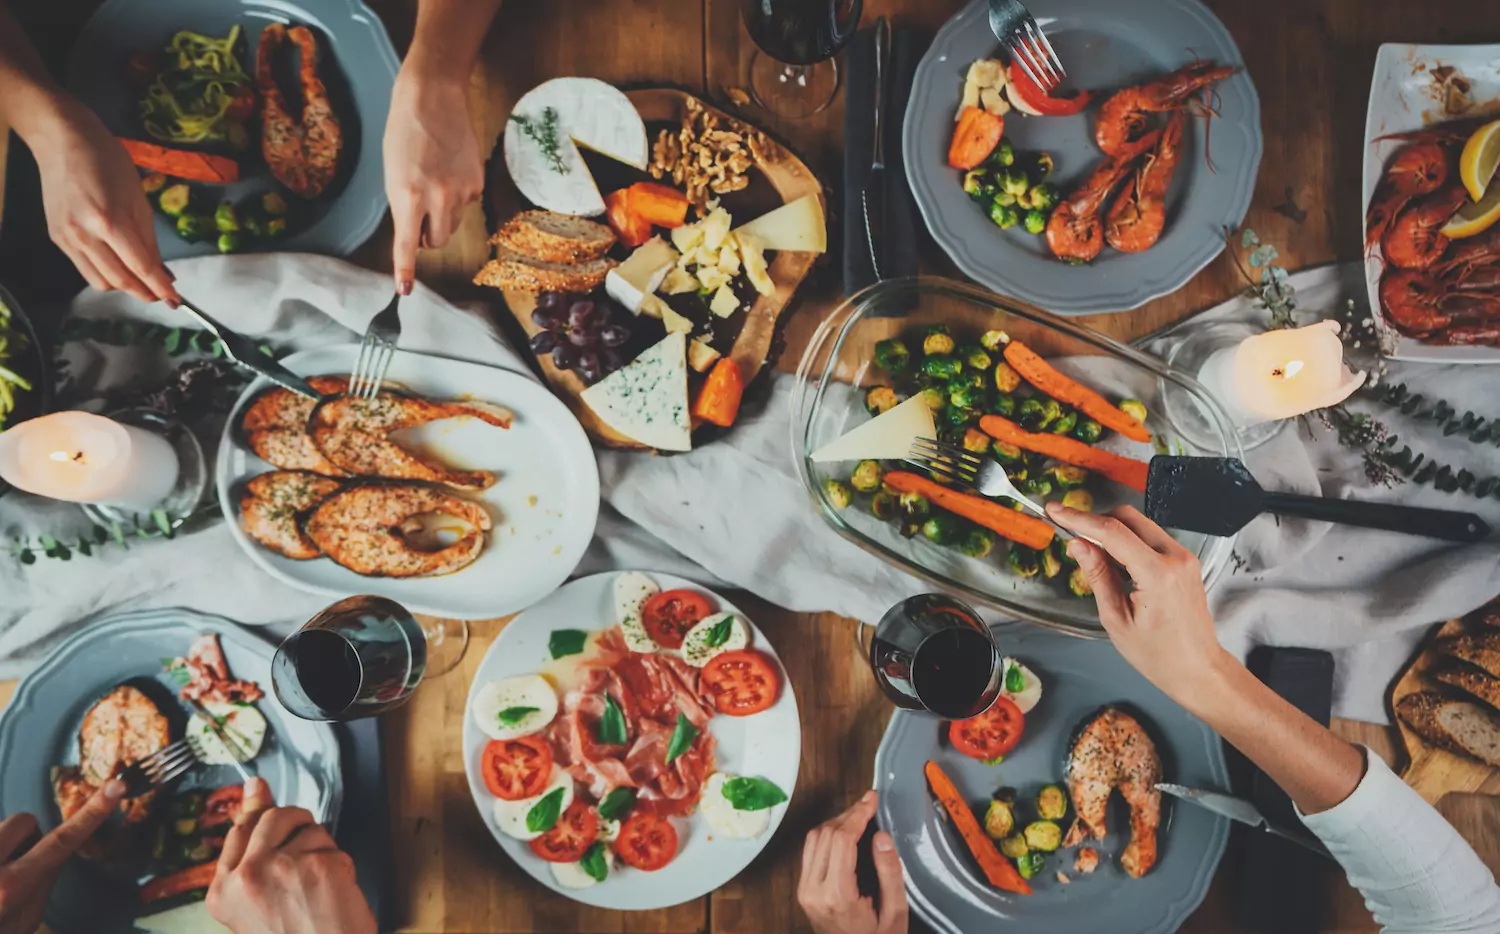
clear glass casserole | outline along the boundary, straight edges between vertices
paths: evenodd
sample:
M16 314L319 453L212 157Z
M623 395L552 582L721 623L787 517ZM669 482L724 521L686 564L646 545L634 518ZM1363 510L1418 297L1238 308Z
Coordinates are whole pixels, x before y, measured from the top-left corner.
M1022 341L1063 372L1113 399L1132 397L1144 401L1155 444L1140 444L1111 433L1099 446L1141 460L1162 452L1241 457L1240 446L1227 416L1190 374L1174 370L1162 361L1061 317L1024 308L974 286L939 278L887 280L864 289L833 311L815 332L798 367L792 398L791 446L801 480L817 511L840 535L886 561L958 595L1038 625L1084 637L1103 638L1094 601L1070 595L1062 579L1023 578L1008 569L1003 545L981 560L917 537L902 538L896 523L877 520L863 497L842 510L828 500L826 480L848 480L854 462L813 462L812 453L870 418L864 406L865 389L890 382L872 361L875 342L892 337L915 335L919 347L921 334L929 325L945 324L959 342L976 342L986 330L999 329ZM1172 533L1200 558L1206 585L1211 586L1230 558L1234 539L1185 532ZM1164 416L1162 394L1169 389L1176 397L1191 400L1209 427L1194 444L1179 436ZM1127 503L1142 508L1143 494L1097 478L1090 485L1099 512Z

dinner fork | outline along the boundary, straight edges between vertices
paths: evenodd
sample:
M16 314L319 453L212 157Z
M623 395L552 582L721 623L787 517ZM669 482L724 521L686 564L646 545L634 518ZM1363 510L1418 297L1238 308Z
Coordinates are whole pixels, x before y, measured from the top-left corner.
M992 31L1034 83L1050 93L1067 74L1050 42L1039 28L1034 18L1020 0L989 0L989 23Z
M398 307L401 296L398 291L389 304L370 321L363 338L348 390L350 396L369 400L375 398L380 389L395 352L401 329Z
M151 755L127 766L115 776L124 782L127 788L126 797L131 798L137 797L151 790L165 785L187 773L199 764L199 760L188 740L184 738L164 747Z
M1077 537L1056 524L1043 508L1016 488L1002 465L993 459L985 458L957 446L930 439L918 438L913 441L905 459L907 463L932 472L946 480L970 488L987 497L1009 497L1058 529L1059 537L1065 540ZM1095 541L1084 536L1086 541Z

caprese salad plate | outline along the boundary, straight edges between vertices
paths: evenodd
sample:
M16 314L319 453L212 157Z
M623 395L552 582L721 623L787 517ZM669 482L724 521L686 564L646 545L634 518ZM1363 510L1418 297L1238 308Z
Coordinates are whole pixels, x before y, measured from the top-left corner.
M738 875L764 848L784 816L800 767L800 727L795 696L773 647L737 607L707 589L673 575L629 571L594 575L574 581L513 619L485 654L469 691L462 735L466 775L481 817L506 854L540 883L581 903L617 910L647 910L679 904L712 892Z

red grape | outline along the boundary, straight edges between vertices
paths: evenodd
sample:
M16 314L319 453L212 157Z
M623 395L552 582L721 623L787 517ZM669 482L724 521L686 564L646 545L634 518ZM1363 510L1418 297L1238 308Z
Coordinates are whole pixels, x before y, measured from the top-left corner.
M565 370L572 369L576 362L576 357L574 351L565 344L558 344L552 351L553 364L560 369Z
M630 332L628 328L618 324L610 324L602 328L599 335L601 341L605 347L613 348L624 345L630 339Z
M534 325L549 331L555 329L559 326L560 322L554 313L548 309L540 306L531 313L531 319Z
M568 319L568 326L576 329L585 327L595 315L595 305L588 301L580 301L575 303L569 308Z
M530 347L533 353L540 355L551 352L557 344L556 335L550 331L541 331L531 338Z

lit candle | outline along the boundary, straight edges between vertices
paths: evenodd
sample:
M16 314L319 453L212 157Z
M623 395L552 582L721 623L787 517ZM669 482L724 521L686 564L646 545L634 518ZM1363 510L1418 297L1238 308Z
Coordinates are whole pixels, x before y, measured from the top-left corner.
M0 433L0 478L29 493L70 502L107 505L144 515L162 502L176 484L179 469L177 454L168 440L148 430L119 423L105 417L79 411L67 411L30 419Z
M1197 379L1216 397L1240 427L1291 417L1341 403L1364 383L1364 374L1356 374L1344 365L1338 322L1324 321L1303 328L1274 330L1248 337L1238 344L1215 351L1199 371Z

